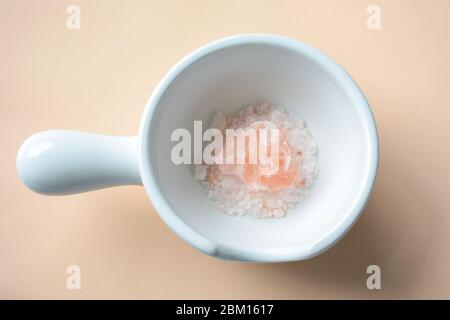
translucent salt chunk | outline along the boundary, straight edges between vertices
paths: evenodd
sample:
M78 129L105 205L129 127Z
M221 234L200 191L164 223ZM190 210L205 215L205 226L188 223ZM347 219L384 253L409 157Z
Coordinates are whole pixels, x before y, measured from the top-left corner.
M222 131L223 131L226 129L227 125L226 119L222 112L217 112L214 116L211 122L210 127L211 128L218 129Z
M312 141L308 144L308 145L306 149L306 153L312 155L316 154L316 153L318 149L318 147L316 143Z
M288 121L288 119L287 115L277 110L275 110L272 112L271 119L272 121L276 123L282 123Z

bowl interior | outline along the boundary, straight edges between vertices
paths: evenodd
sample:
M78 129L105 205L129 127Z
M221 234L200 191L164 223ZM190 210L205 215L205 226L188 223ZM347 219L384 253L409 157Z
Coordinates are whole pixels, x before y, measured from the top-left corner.
M300 50L271 44L255 43L236 45L216 50L193 63L175 78L162 96L154 112L150 128L151 165L156 176L156 182L169 206L191 228L219 245L244 248L284 248L290 246L304 246L319 240L344 222L350 215L357 216L353 211L361 197L370 173L371 154L369 121L365 106L358 105L340 79L322 63ZM282 107L292 115L305 120L319 148L319 158L320 172L310 196L285 217L280 219L256 219L244 217L230 217L216 211L212 203L192 175L192 167L188 165L174 165L171 160L171 149L177 143L170 140L173 129L186 128L193 134L193 121L201 119L205 127L217 110L231 115L244 106L263 99L269 101L272 105Z

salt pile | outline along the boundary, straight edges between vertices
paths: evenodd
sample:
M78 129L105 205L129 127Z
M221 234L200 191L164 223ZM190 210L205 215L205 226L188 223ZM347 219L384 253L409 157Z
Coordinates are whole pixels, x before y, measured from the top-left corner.
M257 154L257 149L250 146L244 150L246 162L242 164L210 164L194 165L194 176L200 183L219 211L231 216L241 216L246 215L256 218L276 218L283 217L303 199L309 196L311 188L318 175L318 148L311 134L303 120L293 118L284 112L270 107L268 103L262 102L253 106L247 106L236 115L225 117L221 113L217 113L210 126L219 129L223 132L224 137L227 129L241 129L245 132L252 129L256 130L258 143L266 140L270 151L276 150L271 145L270 138L264 139L260 136L259 129L278 129L278 156L275 162L251 164L248 160L251 154ZM235 150L237 155L239 150L227 148L224 138L224 148L225 158L229 152ZM269 175L267 171L276 167Z

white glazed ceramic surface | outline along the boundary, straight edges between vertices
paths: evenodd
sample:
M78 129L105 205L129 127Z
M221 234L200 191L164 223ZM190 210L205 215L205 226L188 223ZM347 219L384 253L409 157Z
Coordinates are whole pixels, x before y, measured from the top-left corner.
M67 194L117 185L142 183L153 205L166 224L183 239L205 253L223 258L247 261L276 262L307 259L321 253L339 240L357 220L367 202L375 180L378 160L378 143L375 122L368 103L355 83L343 69L323 53L300 42L277 36L256 34L230 37L209 44L188 55L172 68L151 95L143 116L138 137L110 137L70 131L47 131L30 137L20 148L17 161L19 174L26 185L37 192L49 194ZM193 120L203 120L206 125L215 112L233 113L243 106L262 99L268 100L271 104L285 108L292 115L305 119L319 147L320 175L312 189L311 196L283 219L259 219L230 217L214 211L213 205L192 177L190 165L175 166L170 159L170 151L174 144L169 138L175 128L185 128L193 132Z

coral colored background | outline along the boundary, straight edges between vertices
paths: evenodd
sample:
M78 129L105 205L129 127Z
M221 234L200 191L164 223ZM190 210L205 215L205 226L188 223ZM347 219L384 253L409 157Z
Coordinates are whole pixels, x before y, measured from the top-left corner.
M450 298L450 40L450 0L419 0L240 1L197 0L193 1L60 1L1 0L0 5L0 227L0 298L268 298ZM15 156L20 143L32 133L49 128L75 129L120 135L137 134L140 117L149 94L170 67L188 52L210 41L229 35L247 32L264 32L284 35L304 41L323 50L344 66L361 86L373 108L378 123L381 145L380 170L374 194L363 216L347 236L328 252L308 261L278 264L253 264L222 261L202 254L177 238L161 221L141 187L122 187L65 197L46 197L32 193L21 184L15 171ZM380 265L382 272L382 290L369 291L366 287L366 267L371 264ZM66 289L66 267L73 264L80 265L82 273L82 290ZM70 3L81 6L81 30L71 31L66 28L66 8ZM375 31L366 28L367 7L373 3L382 9L382 29Z

